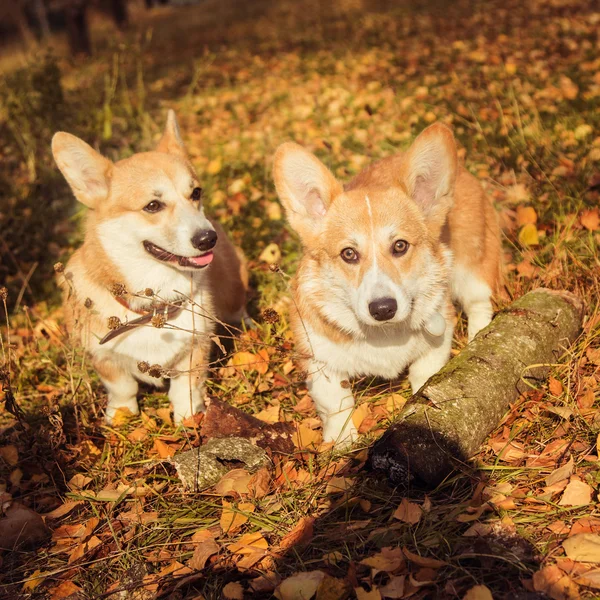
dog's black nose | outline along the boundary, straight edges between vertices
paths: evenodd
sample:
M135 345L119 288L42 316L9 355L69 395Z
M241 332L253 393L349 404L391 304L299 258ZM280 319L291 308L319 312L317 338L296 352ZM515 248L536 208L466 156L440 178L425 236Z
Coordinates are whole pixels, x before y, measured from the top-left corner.
M397 301L393 298L380 298L369 303L369 311L375 320L380 321L386 321L392 319L396 313L397 309Z
M209 251L216 245L218 237L216 231L207 229L203 230L197 231L194 235L191 240L192 245L197 249L203 251Z

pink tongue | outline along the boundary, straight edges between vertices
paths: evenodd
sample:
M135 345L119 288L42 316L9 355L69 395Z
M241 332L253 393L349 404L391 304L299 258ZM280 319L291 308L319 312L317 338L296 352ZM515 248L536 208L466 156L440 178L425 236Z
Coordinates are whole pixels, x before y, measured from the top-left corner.
M208 253L201 256L191 257L188 258L189 261L199 266L207 265L211 263L214 256L212 251Z

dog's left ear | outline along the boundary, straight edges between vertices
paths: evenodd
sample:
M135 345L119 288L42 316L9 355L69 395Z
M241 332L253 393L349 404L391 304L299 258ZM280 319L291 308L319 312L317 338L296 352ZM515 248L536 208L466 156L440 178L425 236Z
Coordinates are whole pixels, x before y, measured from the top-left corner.
M415 202L424 214L430 231L435 235L439 235L446 220L447 215L453 204L454 191L458 165L457 152L454 137L450 128L440 123L436 123L425 129L417 138L404 157L400 174L400 180L407 193Z
M164 132L156 148L156 151L175 155L187 160L188 156L183 143L180 130L174 110L168 110L167 120Z

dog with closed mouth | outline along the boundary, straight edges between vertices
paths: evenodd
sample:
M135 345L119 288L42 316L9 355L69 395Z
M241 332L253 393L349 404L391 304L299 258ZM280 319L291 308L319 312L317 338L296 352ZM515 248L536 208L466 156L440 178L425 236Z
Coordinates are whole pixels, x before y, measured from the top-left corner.
M169 396L176 424L203 409L203 386L216 322L239 323L245 313L247 278L242 258L218 225L204 215L201 183L187 156L174 112L169 111L165 130L155 151L139 153L114 163L101 155L79 138L61 131L53 136L52 149L56 163L79 201L88 207L84 242L68 262L61 277L67 330L78 338L88 352L108 395L106 418L109 422L120 407L138 414L137 394L139 381L161 386L165 374L170 380Z
M343 381L360 374L394 379L408 367L408 379L414 393L449 360L454 326L453 299L459 302L467 316L469 341L490 322L493 314L491 299L501 282L501 241L497 215L477 179L458 164L456 144L450 128L438 123L421 132L408 151L374 162L344 187L315 156L296 144L286 143L278 148L274 162L274 182L292 228L299 234L304 252L292 284L291 325L308 374L307 386L323 423L324 441L351 442L357 434L351 418L355 400Z

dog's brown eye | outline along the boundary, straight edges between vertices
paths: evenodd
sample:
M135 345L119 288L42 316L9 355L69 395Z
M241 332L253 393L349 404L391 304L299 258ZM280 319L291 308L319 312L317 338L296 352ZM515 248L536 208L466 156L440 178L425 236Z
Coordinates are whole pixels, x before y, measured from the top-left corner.
M143 211L150 213L156 213L163 209L164 208L164 204L158 201L154 200L155 201L152 201L144 207Z
M192 201L197 201L201 199L202 193L202 188L198 187L195 187L192 192L191 197Z
M395 256L400 256L404 255L408 251L409 245L408 241L402 240L397 240L394 244L392 250L392 251Z
M345 262L349 263L353 263L358 261L359 257L358 253L352 248L344 248L341 253L341 257Z

